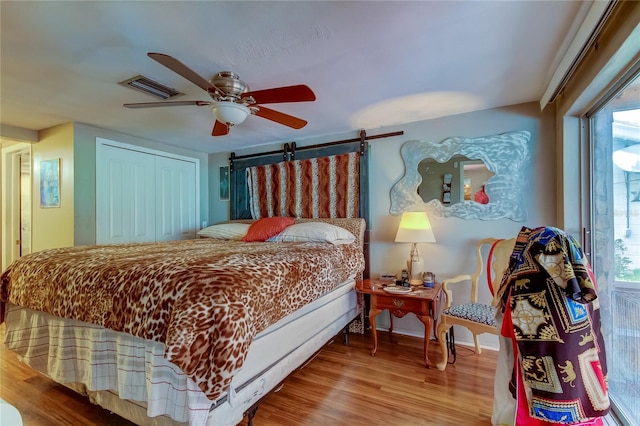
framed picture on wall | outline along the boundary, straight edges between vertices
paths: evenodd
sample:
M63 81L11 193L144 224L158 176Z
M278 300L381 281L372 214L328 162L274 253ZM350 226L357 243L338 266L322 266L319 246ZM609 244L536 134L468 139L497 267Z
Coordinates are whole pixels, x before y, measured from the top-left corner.
M40 162L40 208L56 208L60 207L60 159L45 160Z
M229 166L221 166L219 173L220 173L219 180L219 199L222 201L229 201L229 184L230 186L229 177Z

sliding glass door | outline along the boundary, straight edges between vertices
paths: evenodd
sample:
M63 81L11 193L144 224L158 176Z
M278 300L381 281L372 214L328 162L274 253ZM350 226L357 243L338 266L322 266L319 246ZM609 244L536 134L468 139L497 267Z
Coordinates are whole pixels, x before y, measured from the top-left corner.
M607 358L610 395L618 416L627 424L640 426L640 76L636 75L631 82L602 108L590 116L591 152L590 160L591 180L591 223L593 234L591 249L591 260L599 288L600 300L603 316L603 326L607 341Z

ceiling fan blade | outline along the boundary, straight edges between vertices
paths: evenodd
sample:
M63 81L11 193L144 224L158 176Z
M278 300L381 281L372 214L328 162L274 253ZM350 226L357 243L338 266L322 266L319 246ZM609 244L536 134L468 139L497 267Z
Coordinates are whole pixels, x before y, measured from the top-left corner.
M212 136L223 136L228 134L229 132L229 127L225 124L217 120L216 119L212 132Z
M257 105L255 115L284 125L296 129L300 129L304 127L307 123L307 121L301 119L290 115L261 106Z
M135 109L140 108L165 107L170 106L207 106L211 105L211 102L205 101L165 101L163 102L158 102L136 103L131 103L123 104L124 107L131 108Z
M166 67L170 69L209 93L224 94L222 91L194 71L178 60L168 55L150 52L148 56Z
M316 97L313 91L306 85L294 85L292 86L288 86L261 90L248 92L242 95L242 99L250 96L254 98L255 102L260 104L267 103L303 102L306 101L315 101Z

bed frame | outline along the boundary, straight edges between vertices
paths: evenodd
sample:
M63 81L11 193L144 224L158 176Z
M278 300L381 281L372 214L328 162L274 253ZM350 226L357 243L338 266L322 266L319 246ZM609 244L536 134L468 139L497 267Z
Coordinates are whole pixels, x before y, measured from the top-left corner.
M400 135L404 132L392 133L367 137L363 130L358 138L298 148L294 142L285 144L282 151L275 151L245 156L237 156L233 152L230 157L230 220L251 219L249 204L249 192L247 184L247 168L260 165L266 165L285 161L300 160L358 152L360 156L359 165L359 217L367 221L362 239L365 262L364 278L369 278L369 235L370 231L368 169L369 144L366 140ZM334 320L333 325L317 335L307 345L303 357L296 358L295 364L290 361L291 374L303 366L318 353L323 346L342 330L347 337L347 325L358 316L355 295L355 290L344 292L343 308L340 312L341 320ZM118 407L118 401L125 402L125 412L132 416L139 411L138 407L125 400L118 400L117 395L104 391L97 393L88 392L84 386L76 387L72 385L72 389L91 396L93 400L100 401L100 405L108 409L111 404ZM258 399L252 398L253 404L247 401L251 406L243 412L251 425L259 404L272 392L289 377L275 376L272 380ZM146 422L143 410L136 421L142 423ZM113 409L113 411L123 415L122 411ZM300 364L298 359L308 359ZM111 398L110 402L103 398ZM250 388L243 392L252 391Z

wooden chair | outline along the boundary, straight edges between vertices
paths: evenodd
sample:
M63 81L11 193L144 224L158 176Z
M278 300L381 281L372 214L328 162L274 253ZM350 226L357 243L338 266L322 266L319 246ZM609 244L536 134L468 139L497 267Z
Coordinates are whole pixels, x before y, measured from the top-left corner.
M515 243L515 239L504 239L486 238L479 241L476 248L477 264L476 271L470 275L460 275L443 281L443 289L445 296L445 307L438 320L437 335L443 356L441 362L437 363L437 368L442 371L446 368L448 361L448 353L445 335L453 325L463 326L470 330L474 337L475 349L476 353L480 354L481 350L478 339L478 335L484 333L498 334L495 322L495 308L489 304L478 303L478 281L486 270L488 285L499 286L504 272L507 266ZM468 281L472 284L469 300L453 305L451 286Z

